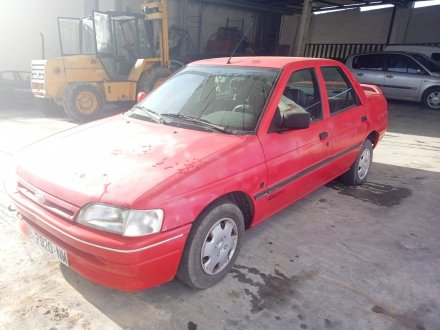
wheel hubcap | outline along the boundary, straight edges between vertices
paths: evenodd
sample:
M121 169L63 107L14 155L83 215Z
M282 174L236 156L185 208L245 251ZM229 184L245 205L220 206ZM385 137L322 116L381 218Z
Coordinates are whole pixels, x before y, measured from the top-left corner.
M95 112L97 107L98 102L96 97L92 92L84 91L80 93L79 93L76 99L76 105L79 112L85 114L90 114Z
M238 238L238 231L236 223L231 218L224 218L215 223L211 228L203 243L201 254L201 262L203 270L210 275L214 275L220 272L228 265L234 254Z
M430 107L434 109L440 109L440 92L432 92L432 93L428 95L428 97L427 102Z
M369 149L364 149L361 155L358 166L358 176L360 180L363 180L366 176L368 172L371 160L371 153Z

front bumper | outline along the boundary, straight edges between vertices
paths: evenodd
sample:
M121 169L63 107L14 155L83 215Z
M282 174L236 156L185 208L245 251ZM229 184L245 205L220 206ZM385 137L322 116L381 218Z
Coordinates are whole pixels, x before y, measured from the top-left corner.
M136 291L156 286L172 280L175 276L191 225L181 227L165 232L138 238L131 238L110 234L82 226L74 222L65 220L43 208L19 192L10 190L6 187L7 191L19 215L21 230L27 235L30 227L37 231L66 251L69 262L69 267L94 283L116 289L128 291Z

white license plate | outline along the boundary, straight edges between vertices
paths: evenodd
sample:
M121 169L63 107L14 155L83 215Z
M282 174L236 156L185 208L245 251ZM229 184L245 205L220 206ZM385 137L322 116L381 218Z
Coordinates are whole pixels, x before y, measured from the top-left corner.
M51 254L60 262L67 266L69 266L67 254L65 250L61 248L51 241L38 232L33 229L34 228L29 227L29 237L31 240L33 242L41 248L47 252Z

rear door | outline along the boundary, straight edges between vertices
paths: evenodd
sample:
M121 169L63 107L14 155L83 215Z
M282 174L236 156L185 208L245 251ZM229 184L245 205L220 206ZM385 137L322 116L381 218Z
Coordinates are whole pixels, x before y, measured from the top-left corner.
M385 81L382 89L386 97L395 99L412 100L419 100L419 97L421 85L424 78L427 74L425 70L409 56L402 54L388 54L386 57L386 62Z
M338 66L325 66L321 68L322 77L326 88L325 92L330 115L329 124L333 145L331 166L328 170L333 178L340 175L351 167L357 155L366 136L366 123L368 119L365 108L361 103L361 101L349 78L342 68Z
M19 102L24 102L28 101L29 102L33 100L33 95L31 90L30 79L30 72L18 71L16 73L15 71L16 81L16 85L15 92L16 100L21 101Z
M368 54L364 55L358 55L353 57L351 65L353 74L358 81L362 83L376 85L381 87L384 83L384 63L385 59L383 55L379 54Z

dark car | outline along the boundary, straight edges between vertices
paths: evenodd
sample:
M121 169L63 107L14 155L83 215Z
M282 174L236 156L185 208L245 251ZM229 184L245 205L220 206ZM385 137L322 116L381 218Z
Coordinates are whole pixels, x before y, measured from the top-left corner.
M29 103L33 102L33 95L31 90L30 81L30 73L25 71L0 71L0 107L17 103Z

